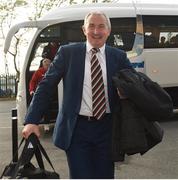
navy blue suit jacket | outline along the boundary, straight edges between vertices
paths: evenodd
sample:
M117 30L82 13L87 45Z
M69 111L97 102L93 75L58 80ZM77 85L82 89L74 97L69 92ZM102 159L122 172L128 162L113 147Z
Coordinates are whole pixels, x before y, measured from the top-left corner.
M67 149L70 144L72 135L80 109L82 96L84 76L85 63L86 47L86 43L78 43L60 47L54 60L46 74L45 78L41 82L38 87L34 97L31 103L29 108L25 119L26 123L38 124L45 111L48 109L48 102L53 88L58 84L61 79L63 79L63 99L62 108L58 114L56 122L53 136L54 142L56 146L62 149ZM118 98L117 92L113 85L112 80L112 76L119 70L125 68L130 68L132 67L129 61L126 56L126 53L118 49L108 46L107 45L105 49L106 57L107 81L108 87L108 95L110 108L112 112L116 102Z

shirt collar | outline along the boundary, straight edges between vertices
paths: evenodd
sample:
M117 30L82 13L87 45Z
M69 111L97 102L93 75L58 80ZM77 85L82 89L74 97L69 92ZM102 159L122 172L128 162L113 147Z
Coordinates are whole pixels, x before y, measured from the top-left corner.
M93 48L89 42L87 40L86 45L86 49L87 53L90 53L91 49ZM105 44L100 48L99 49L102 54L104 54L105 48Z

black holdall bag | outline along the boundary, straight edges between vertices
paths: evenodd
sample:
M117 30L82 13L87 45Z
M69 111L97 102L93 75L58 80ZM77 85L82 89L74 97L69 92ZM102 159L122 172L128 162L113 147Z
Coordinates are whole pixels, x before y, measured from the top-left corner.
M3 179L60 179L60 177L58 173L56 173L54 168L45 150L42 146L38 138L35 134L31 134L27 140L26 141L19 159L18 158L18 162L14 163L12 162L8 165L5 168L0 178ZM50 165L52 169L52 171L48 171L45 169L43 160L42 155L44 156L47 161ZM37 163L39 167L38 168L34 166L31 162L32 157L35 155L37 162ZM19 146L19 150L24 141L24 138L23 138Z

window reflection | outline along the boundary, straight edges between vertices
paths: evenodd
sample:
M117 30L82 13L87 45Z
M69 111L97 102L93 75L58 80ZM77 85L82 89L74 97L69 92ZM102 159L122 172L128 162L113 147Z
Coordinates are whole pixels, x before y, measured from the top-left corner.
M144 47L147 48L174 48L178 47L178 21L176 16L143 16L144 30Z

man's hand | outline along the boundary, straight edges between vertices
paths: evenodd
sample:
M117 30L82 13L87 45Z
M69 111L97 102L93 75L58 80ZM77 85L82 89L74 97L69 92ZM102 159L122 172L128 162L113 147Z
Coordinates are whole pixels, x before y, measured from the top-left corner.
M26 125L25 125L22 131L22 135L26 140L28 138L30 134L34 133L37 137L40 137L40 130L38 125L34 124L28 124Z
M30 91L30 95L33 96L34 95L34 91Z

